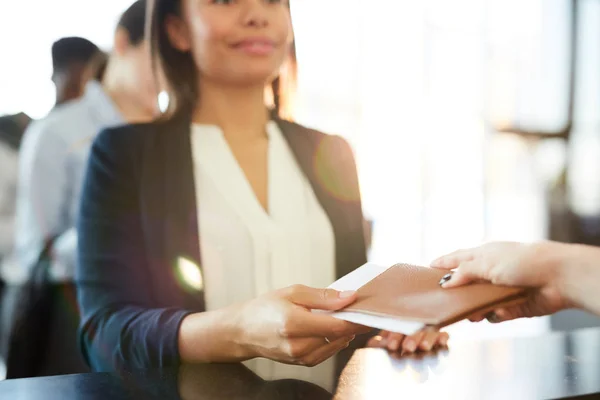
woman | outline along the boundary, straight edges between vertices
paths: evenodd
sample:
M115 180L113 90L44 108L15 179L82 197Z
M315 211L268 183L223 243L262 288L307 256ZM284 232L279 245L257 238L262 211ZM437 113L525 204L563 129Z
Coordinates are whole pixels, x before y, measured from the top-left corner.
M363 221L355 163L347 142L282 120L265 107L265 85L276 76L293 40L288 2L284 1L246 0L231 1L155 0L151 32L154 53L171 93L168 114L158 122L106 130L98 138L92 150L79 219L80 246L79 299L83 314L81 338L85 355L95 370L163 366L186 362L230 362L264 358L290 364L315 365L337 353L366 328L309 311L313 309L337 310L355 301L355 295L310 287L324 287L366 262Z
M148 44L144 39L145 17L145 1L139 0L125 11L118 22L114 39L114 48L108 59L102 81L91 81L86 84L83 96L54 108L46 118L31 123L24 136L20 154L16 209L16 262L5 264L2 273L4 279L11 285L6 292L3 304L3 344L8 338L8 331L14 312L20 313L11 306L19 292L19 286L26 278L47 242L53 242L52 263L50 274L57 294L55 320L53 324L57 331L51 336L61 340L64 346L50 346L52 353L49 357L62 364L79 357L76 338L77 327L79 323L73 283L76 260L77 236L75 227L82 183L90 148L94 138L101 129L129 122L138 122L152 119L158 112L156 91L151 78L152 71ZM47 373L76 372L71 367L65 366Z
M495 312L477 319L488 318L492 323L524 317L532 317L546 315L570 308L581 308L600 316L600 269L597 264L600 259L600 249L590 246L552 242L544 242L528 244L505 242L496 242L472 249L458 251L440 258L432 263L433 267L457 271L444 277L443 287L451 288L467 284L476 280L483 280L502 285L529 287L535 289L527 302L519 306L495 310Z

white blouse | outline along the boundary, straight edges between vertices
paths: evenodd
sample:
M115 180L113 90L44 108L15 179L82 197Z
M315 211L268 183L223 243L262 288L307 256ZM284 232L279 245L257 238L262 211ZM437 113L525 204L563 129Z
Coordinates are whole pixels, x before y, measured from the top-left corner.
M333 230L328 217L318 201L309 182L300 169L276 122L269 122L266 127L268 138L268 213L261 206L219 127L193 124L191 134L198 213L203 276L207 311L250 300L264 293L295 284L300 284L320 288L328 286L335 280L335 246ZM274 363L263 359L249 361L245 364L265 379L293 378L307 380L327 387L331 384L333 366L332 359L315 368L297 367Z

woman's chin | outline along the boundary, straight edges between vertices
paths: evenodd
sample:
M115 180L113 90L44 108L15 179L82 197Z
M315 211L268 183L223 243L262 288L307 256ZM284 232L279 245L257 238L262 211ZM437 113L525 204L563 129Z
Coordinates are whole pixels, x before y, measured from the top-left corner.
M233 85L246 87L253 86L260 86L264 85L273 81L278 74L271 69L256 69L254 70L247 70L231 76L227 80L228 83Z

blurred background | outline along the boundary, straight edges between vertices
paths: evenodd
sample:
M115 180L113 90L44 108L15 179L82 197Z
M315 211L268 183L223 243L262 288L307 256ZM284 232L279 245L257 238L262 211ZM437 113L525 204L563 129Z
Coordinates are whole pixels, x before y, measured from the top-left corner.
M529 241L547 239L600 245L600 0L303 0L292 3L298 63L297 97L290 111L294 120L326 132L344 136L351 142L357 156L365 212L372 226L371 260L383 264L402 262L425 264L445 252L491 240ZM79 36L89 39L105 51L111 51L115 22L132 1L23 0L0 3L0 115L24 112L34 120L45 116L55 103L50 47L60 37ZM571 311L551 317L498 325L461 323L449 329L456 340L507 335L532 335L552 329L562 330L599 325L597 318Z

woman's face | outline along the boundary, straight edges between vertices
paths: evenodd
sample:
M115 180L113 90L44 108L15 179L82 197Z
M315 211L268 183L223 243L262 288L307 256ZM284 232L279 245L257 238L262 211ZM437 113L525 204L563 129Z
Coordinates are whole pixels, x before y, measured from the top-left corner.
M219 83L242 85L263 84L277 74L288 52L292 39L292 31L288 0L182 0L182 16L180 20L170 20L168 29L173 45L180 50L191 52L202 78Z

